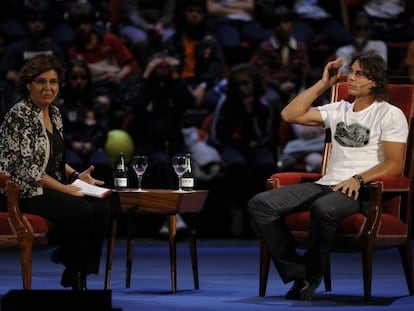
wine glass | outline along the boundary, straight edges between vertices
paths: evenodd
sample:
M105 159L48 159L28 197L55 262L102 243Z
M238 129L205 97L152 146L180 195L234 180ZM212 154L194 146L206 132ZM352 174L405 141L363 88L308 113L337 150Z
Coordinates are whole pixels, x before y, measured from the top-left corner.
M186 163L186 157L184 156L174 156L173 159L173 166L174 170L178 177L178 181L179 191L182 191L181 180L182 175L184 174L187 168Z
M148 166L148 158L147 156L139 155L134 155L132 161L132 167L134 170L137 176L138 180L138 191L141 191L142 189L142 176L145 172Z

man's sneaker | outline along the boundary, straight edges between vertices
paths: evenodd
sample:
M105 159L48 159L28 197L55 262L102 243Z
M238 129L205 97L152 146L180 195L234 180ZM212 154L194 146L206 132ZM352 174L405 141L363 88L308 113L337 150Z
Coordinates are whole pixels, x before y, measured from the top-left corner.
M309 284L306 280L300 279L298 279L294 281L293 285L289 291L285 295L287 299L294 300L300 300L300 291L305 289L310 286L309 285Z
M312 300L312 299L317 288L318 288L322 278L318 278L314 280L307 280L301 279L295 280L293 285L291 289L286 293L286 298L292 300Z
M299 299L301 300L308 301L313 299L314 294L316 290L319 286L323 277L319 276L318 277L307 280L304 281L309 284L308 285L306 288L302 288L299 292Z

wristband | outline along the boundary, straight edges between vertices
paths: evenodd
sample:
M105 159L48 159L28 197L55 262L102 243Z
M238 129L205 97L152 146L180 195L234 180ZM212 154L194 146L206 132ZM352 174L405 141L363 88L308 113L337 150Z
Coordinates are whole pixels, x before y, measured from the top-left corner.
M69 183L71 183L75 181L75 180L79 178L79 172L75 171L73 171L70 175L68 179Z
M353 175L352 178L353 178L359 182L361 187L362 186L364 185L364 181L361 175L357 174L355 175Z

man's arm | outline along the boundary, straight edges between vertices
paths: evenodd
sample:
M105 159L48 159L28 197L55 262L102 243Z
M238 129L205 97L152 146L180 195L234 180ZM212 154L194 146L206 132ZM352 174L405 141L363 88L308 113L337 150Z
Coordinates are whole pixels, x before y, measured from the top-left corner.
M311 108L312 103L336 82L343 74L337 70L343 65L343 58L338 58L335 60L327 63L323 72L322 78L310 87L297 95L281 112L281 117L286 121L292 123L297 123L307 125L322 125L322 117L319 111Z
M366 171L359 174L362 178L364 183L370 182L381 176L392 175L398 176L402 173L406 144L404 143L383 141L381 144L384 157L384 161ZM350 197L352 196L356 199L358 199L359 191L361 184L354 178L352 177L347 180L341 182L333 187L332 188L333 191L337 191L339 190L346 194Z

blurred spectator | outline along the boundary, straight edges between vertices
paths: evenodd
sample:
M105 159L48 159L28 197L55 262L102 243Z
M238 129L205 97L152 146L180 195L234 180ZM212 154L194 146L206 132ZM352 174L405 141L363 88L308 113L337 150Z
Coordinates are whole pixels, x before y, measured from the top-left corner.
M206 0L182 0L177 2L174 21L176 31L172 38L167 42L166 47L169 54L175 56L179 61L178 69L180 73L180 77L187 83L194 96L196 108L205 108L210 111L214 111L214 100L208 98L212 88L224 74L225 63L222 50L214 34L210 33L206 27L207 13Z
M295 170L295 165L302 162L304 165L304 171L311 172L321 172L322 156L325 143L325 128L313 126L308 126L300 124L289 124L292 128L295 137L286 144L281 152L277 165L279 171L288 171Z
M409 78L414 85L414 39L410 44L408 48L407 53L405 64L407 66Z
M263 98L265 91L264 79L258 70L248 63L242 63L231 68L228 79L226 92L217 105L212 126L211 138L214 145L219 152L224 163L227 181L227 187L226 196L231 200L230 204L231 230L233 235L239 237L247 232L245 226L247 220L245 210L248 199L255 193L265 190L266 186L266 180L276 169L276 163L272 143L273 127L272 123L275 117L271 107Z
M252 51L256 50L260 44L262 42L269 38L270 34L255 20L255 0L207 0L207 7L210 19L210 23L216 34L225 56L226 62L229 66L242 62L246 62L250 59ZM245 42L248 44L248 47L243 46Z
M194 98L184 82L180 79L177 67L179 62L176 58L157 52L150 60L143 73L136 100L132 108L133 118L129 123L128 131L133 139L135 147L135 153L149 156L149 163L142 186L149 188L156 188L177 189L177 177L173 169L171 160L174 155L185 153L186 148L181 130L182 120L185 111L194 105ZM177 231L185 228L185 224L180 217L177 221ZM160 234L168 234L168 227L166 222L161 229Z
M0 75L3 82L4 91L7 93L4 98L5 102L3 103L6 108L11 106L14 102L17 96L17 91L16 87L19 83L19 71L24 63L29 59L39 53L46 53L55 55L62 64L66 65L66 58L64 53L58 44L51 39L48 35L48 29L49 7L45 1L40 1L39 4L28 4L24 6L21 14L21 18L24 23L24 27L25 33L23 38L9 44L0 60Z
M114 113L120 113L122 118L122 113L124 109L122 98L122 89L126 87L139 73L139 67L138 63L131 52L125 45L116 35L106 32L102 33L97 31L95 27L96 18L94 7L88 3L83 4L75 3L71 8L69 15L69 19L76 30L75 45L68 50L68 55L70 59L77 59L86 61L91 72L93 82L97 95L101 95L100 102L104 103L108 110ZM119 121L117 117L111 127L118 125Z
M61 111L65 130L66 161L77 171L83 171L91 165L95 167L94 172L98 179L104 180L107 183L112 180L112 169L108 158L104 150L109 124L108 115L105 108L96 98L92 83L90 71L86 62L79 60L71 60L66 73L66 83L63 88L62 92L57 104Z
M384 41L380 40L371 40L371 26L369 18L365 12L359 10L355 15L352 21L351 26L351 32L354 38L353 43L339 48L336 51L336 57L342 57L344 60L343 72L347 75L347 70L350 63L353 57L358 56L362 54L367 54L374 53L380 55L384 60L387 63L388 58L387 53L387 47Z
M308 45L323 43L333 46L335 48L351 43L353 39L351 34L348 30L349 23L346 10L346 6L343 4L343 0L296 0L294 3L294 12L298 15L293 32L293 36L298 40L304 42Z
M156 51L160 51L164 42L174 33L174 28L172 25L173 14L175 6L175 0L124 0L122 5L118 0L111 0L111 2L119 2L112 7L117 7L117 11L109 13L119 15L118 21L112 27L113 31L122 37L127 39L128 45L141 63L145 62L150 55Z
M50 36L65 50L73 44L75 39L75 31L69 21L69 12L71 8L76 2L83 3L87 2L94 6L96 19L96 27L102 31L107 29L109 10L108 0L103 1L97 0L61 0L57 1L49 0L50 10L50 25L53 25L50 29Z
M398 0L368 0L363 4L363 8L370 18L372 25L372 29L371 38L376 40L391 41L403 41L408 42L414 39L414 0L408 0L404 1Z
M20 21L20 15L21 11L18 2L14 0L4 0L1 2L0 19L0 58L5 47L9 44L23 37L24 35L24 28Z
M267 13L270 22L269 26L272 31L272 35L270 39L262 43L251 59L251 63L262 72L267 86L266 97L269 102L273 104L276 110L276 117L280 112L290 99L296 95L299 91L305 87L310 77L311 72L310 67L308 52L306 44L295 39L292 35L295 19L293 12L287 6L278 6Z
M262 25L265 29L273 28L274 22L272 19L272 14L276 7L283 6L288 8L292 10L293 6L293 2L290 0L255 0L255 17L256 21Z

